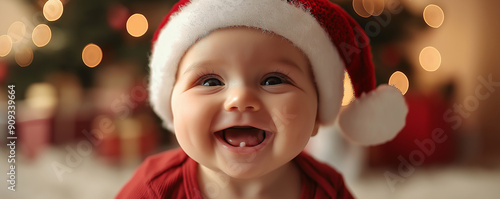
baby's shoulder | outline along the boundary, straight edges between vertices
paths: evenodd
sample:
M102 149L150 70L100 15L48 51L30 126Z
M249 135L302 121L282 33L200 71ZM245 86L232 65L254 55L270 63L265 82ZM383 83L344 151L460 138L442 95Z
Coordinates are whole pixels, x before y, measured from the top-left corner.
M136 173L141 173L146 179L154 180L161 177L163 181L163 178L171 177L175 177L177 173L177 175L182 175L182 169L188 159L188 157L183 150L179 148L180 149L175 149L167 151L157 154L151 156L145 159L145 160L137 170Z
M188 156L180 149L174 149L148 157L135 172L133 176L129 181L122 189L116 198L144 197L149 198L163 198L167 195L185 195L182 188L186 180L184 174L193 172L185 172L196 167L190 160Z

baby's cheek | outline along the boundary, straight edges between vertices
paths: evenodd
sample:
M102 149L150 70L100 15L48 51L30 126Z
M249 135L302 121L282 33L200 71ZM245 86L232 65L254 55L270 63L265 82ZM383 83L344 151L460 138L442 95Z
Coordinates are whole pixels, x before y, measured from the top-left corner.
M194 109L195 103L194 105L190 97L183 94L178 95L174 95L172 99L172 108L174 127L176 131L176 134L182 132L188 132L189 129L188 129L190 121L192 121L193 114L191 110Z
M306 98L303 96L291 96L285 100L284 100L279 103L275 103L276 105L272 107L270 111L273 121L276 126L277 130L283 130L288 127L293 126L296 128L303 128L307 129L314 124L316 113L317 106L313 103L306 103Z
M212 104L214 100L207 99L207 97L192 94L187 92L180 95L173 101L172 108L174 116L174 124L176 130L182 128L183 132L186 132L192 134L198 134L208 132L209 127L214 114L214 105Z
M294 110L294 107L289 105L283 105L281 106L277 106L272 108L270 112L271 112L271 116L276 127L278 131L282 130L294 122L294 121L298 116L298 114L296 110Z
M197 104L193 102L192 98L185 96L177 96L177 98L172 100L173 121L174 123L175 134L180 145L188 154L193 153L196 149L202 145L202 144L198 138L198 133L201 126L196 115L200 115L196 112L195 112ZM200 125L192 125L197 123Z

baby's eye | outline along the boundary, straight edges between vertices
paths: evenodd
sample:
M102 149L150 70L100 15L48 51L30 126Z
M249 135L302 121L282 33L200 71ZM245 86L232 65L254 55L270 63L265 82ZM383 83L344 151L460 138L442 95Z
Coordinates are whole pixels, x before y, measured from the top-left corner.
M202 86L222 86L224 85L219 79L215 78L210 78L203 80L201 83Z
M266 86L270 85L287 84L291 83L291 82L287 76L283 74L279 73L275 73L268 75L261 83L261 85L265 85Z
M282 84L283 82L283 80L281 78L273 76L274 77L269 77L265 79L262 83L262 85L273 85Z

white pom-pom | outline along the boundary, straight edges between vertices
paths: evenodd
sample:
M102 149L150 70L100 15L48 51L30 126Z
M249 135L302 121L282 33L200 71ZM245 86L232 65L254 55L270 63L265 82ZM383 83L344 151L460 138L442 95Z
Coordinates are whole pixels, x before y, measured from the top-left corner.
M400 91L393 87L388 85L382 85L367 94L364 94L346 107L341 112L338 119L339 126L346 137L355 143L366 146L381 144L391 140L399 133L404 126L408 109L404 99Z

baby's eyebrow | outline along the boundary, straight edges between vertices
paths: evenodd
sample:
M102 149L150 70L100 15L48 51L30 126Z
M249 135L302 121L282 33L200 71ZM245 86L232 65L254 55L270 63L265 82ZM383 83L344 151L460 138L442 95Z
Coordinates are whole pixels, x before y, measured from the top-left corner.
M211 69L211 67L209 67L213 65L213 62L208 62L205 61L201 62L197 62L190 65L187 68L183 73L184 74L186 74L193 71L206 70Z
M279 63L284 66L286 66L297 69L298 70L301 72L304 72L295 62L289 59L285 58L282 58L277 60L273 63Z
M193 71L198 71L202 70L204 71L209 70L213 70L213 66L217 64L216 62L212 61L200 61L202 62L197 62L190 65L187 68L182 74L184 75L189 73ZM306 72L301 68L300 68L298 64L292 60L287 58L280 58L269 62L272 64L277 64L281 66L292 68L299 71L300 72Z

